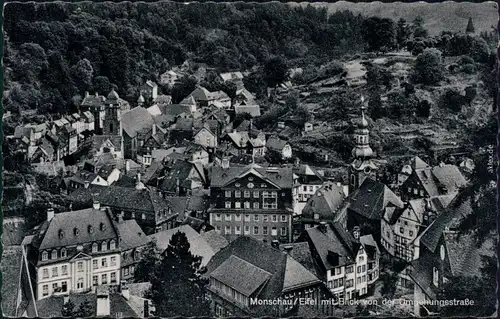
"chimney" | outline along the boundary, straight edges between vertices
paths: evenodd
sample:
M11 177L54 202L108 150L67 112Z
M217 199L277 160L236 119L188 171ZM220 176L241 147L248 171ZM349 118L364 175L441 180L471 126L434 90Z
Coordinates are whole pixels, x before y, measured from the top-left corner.
M327 229L327 223L325 221L321 221L319 225L319 230L324 233L326 233Z
M127 300L131 299L130 298L130 291L127 285L122 285L121 288L121 293L123 297Z
M285 252L288 254L290 254L293 249L293 246L289 245L287 245L283 247Z
M100 202L96 200L94 200L93 205L93 209L96 210L100 210Z
M89 97L89 92L87 91L85 91L85 97Z
M353 229L353 237L357 240L359 240L360 236L360 228L359 226L355 226Z
M47 211L47 221L51 221L54 216L55 212L54 214L54 209L52 208L48 208Z
M271 244L271 246L275 248L279 248L279 241L277 240L273 240Z
M130 170L130 163L127 159L125 165L125 171L127 174Z
M69 295L64 295L63 298L63 305L67 304L69 301Z
M156 135L156 124L153 124L152 129L152 135Z
M85 181L84 184L84 188L89 188L90 184L90 182L89 181Z
M230 164L230 162L229 157L224 157L222 160L222 168L227 169L229 168Z
M121 223L123 222L124 212L122 211L118 214L117 218L118 216L118 222Z
M95 97L98 97L98 92L95 92Z
M109 288L106 286L98 286L97 291L97 300L96 315L99 316L109 316L110 314L110 305L109 292Z

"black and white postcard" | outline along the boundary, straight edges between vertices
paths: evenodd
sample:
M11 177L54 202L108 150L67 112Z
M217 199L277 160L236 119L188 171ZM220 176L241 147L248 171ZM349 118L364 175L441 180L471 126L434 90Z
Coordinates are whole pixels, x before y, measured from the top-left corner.
M3 212L1 309L4 317L106 317L110 318L187 317L304 317L496 317L497 229L497 80L498 8L495 2L392 3L204 2L85 2L10 2L3 6L2 205Z

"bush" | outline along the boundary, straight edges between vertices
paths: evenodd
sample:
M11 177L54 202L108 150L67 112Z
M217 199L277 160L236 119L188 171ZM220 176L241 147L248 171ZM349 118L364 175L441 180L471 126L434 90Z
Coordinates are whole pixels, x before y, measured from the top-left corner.
M467 74L474 74L476 72L476 68L474 64L467 64L462 66L461 71Z
M457 89L447 89L441 98L441 105L452 111L457 113L461 111L463 105L464 106L467 102L467 98L460 93Z
M427 85L434 85L439 83L444 77L444 68L442 62L441 52L437 49L431 48L432 49L427 49L422 53L418 55L413 70L412 78L415 83L419 83Z

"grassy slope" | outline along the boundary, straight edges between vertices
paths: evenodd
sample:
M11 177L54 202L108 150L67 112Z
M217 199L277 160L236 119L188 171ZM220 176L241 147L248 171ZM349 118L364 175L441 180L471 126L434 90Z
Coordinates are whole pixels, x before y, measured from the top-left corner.
M491 26L496 26L498 22L498 15L496 3L491 1L480 3L457 3L449 1L438 3L430 3L420 2L408 4L399 2L391 3L383 3L378 1L365 3L351 3L344 1L340 1L335 3L314 3L313 6L328 7L328 11L331 13L338 11L348 10L356 13L360 13L365 16L378 16L391 18L397 20L402 17L408 21L413 21L418 15L422 16L425 22L425 26L429 31L431 35L438 35L442 30L457 31L465 31L469 17L472 17L476 32L491 30ZM301 5L306 6L308 3L292 4L290 5Z

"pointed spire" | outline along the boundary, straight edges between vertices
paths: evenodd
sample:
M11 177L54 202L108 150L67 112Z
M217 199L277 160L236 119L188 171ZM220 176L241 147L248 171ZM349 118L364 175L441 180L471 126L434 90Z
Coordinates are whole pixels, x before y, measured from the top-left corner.
M372 156L373 152L369 144L369 137L368 122L365 117L364 111L366 108L365 100L363 96L361 96L361 118L357 126L358 126L354 134L355 140L355 146L352 151L352 155L355 159L362 158L368 158Z
M474 33L475 31L475 30L472 19L470 16L468 22L466 29L466 33Z

